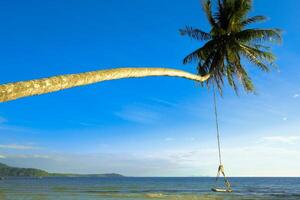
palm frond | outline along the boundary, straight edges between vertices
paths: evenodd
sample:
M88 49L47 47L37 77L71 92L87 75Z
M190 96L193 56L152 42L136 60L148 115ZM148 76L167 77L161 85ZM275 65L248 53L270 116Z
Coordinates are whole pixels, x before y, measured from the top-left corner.
M229 85L231 86L237 95L238 95L238 89L237 85L235 81L235 73L234 66L230 65L228 65L226 69L226 74Z
M270 63L271 64L275 62L276 58L271 52L267 51L260 50L259 48L253 47L252 46L243 44L242 46L245 48L246 48L257 57L260 59L264 60Z
M246 19L241 22L242 27L243 26L246 26L253 23L264 21L267 19L265 16L259 15L258 16L254 16Z
M248 14L252 7L252 0L235 0L233 1L227 1L229 2L233 2L234 7L233 8L234 16L237 18L241 19L243 18Z
M237 65L236 64L236 68L238 72L239 78L245 90L245 91L249 92L253 92L255 89L255 88L251 79L245 69L241 64Z
M267 42L281 43L282 40L281 35L281 30L279 29L246 29L236 34L236 39L243 42L252 42L250 41L260 42L269 41Z
M250 10L252 6L252 1L248 0L218 0L217 3L217 11L214 15L215 20L218 25L219 28L228 32L237 32L241 30L242 30L243 26L241 23L242 20L245 19Z
M239 45L243 51L248 51L255 56L255 58L263 60L269 63L269 64L273 64L275 62L276 58L270 51L265 51L255 47L254 45L254 47L246 44L239 43Z
M226 70L226 74L229 85L231 86L237 95L238 95L238 88L235 81L236 71L237 71L235 66L240 64L240 58L237 52L238 51L232 51L232 49L227 46L226 57L227 66Z
M201 56L201 52L203 47L201 48L200 48L189 54L183 59L183 64L188 64L195 61L196 62L197 62L201 61L200 54Z
M214 50L215 43L212 39L211 41L207 42L204 46L196 50L190 54L186 56L183 60L183 64L187 64L193 62L193 61L197 61L198 62L202 60L206 60L209 56Z
M271 49L271 47L269 46L259 44L253 43L249 43L249 46L252 46L253 48L266 50L266 51L270 51Z
M242 51L240 51L241 54L245 56L248 60L256 66L257 66L262 70L267 72L270 71L269 67L264 63L260 60L260 59L262 55L259 55L259 53L248 47L244 45L240 45L242 49Z
M203 40L207 40L211 39L211 35L210 34L205 32L201 30L192 28L192 27L187 26L183 29L181 29L179 30L181 35L186 35L196 40L203 41Z
M203 8L204 11L209 22L211 26L215 26L216 24L215 20L213 16L212 9L211 0L202 0Z

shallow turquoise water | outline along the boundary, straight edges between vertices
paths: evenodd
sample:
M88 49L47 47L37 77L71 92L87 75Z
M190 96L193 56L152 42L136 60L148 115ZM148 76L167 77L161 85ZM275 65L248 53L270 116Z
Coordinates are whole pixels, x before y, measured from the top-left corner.
M230 178L235 192L230 194L218 193L211 192L210 189L214 184L214 178L44 178L42 179L8 179L0 181L0 199L7 200L90 200L95 199L104 200L141 200L150 199L173 200L209 200L213 199L218 200L223 200L239 199L243 200L258 199L263 199L274 200L278 199L295 200L300 200L300 178Z

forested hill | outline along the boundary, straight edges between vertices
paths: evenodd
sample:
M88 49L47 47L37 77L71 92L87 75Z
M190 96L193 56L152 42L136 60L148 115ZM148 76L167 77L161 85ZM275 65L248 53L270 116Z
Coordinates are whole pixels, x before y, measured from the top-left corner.
M0 163L0 176L3 177L37 177L50 176L48 175L50 174L45 171L39 169L27 168L23 168L11 167L7 165Z
M11 167L2 163L0 163L0 177L105 177L112 178L119 177L123 177L122 175L114 173L106 174L77 174L53 173L49 173L43 170L31 168L23 168Z

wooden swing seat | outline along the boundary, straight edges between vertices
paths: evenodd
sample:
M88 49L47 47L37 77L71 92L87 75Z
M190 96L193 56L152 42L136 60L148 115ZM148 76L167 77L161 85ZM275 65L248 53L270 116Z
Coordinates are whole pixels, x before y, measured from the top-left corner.
M214 192L225 192L230 193L234 191L230 189L213 188L211 190Z

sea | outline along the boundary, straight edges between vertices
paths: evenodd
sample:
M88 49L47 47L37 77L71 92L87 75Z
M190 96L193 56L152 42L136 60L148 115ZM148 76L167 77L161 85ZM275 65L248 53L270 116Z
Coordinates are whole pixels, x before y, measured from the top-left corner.
M152 199L167 200L259 200L300 200L300 178L229 178L234 191L231 193L216 193L211 191L211 188L217 186L222 188L222 182L216 183L214 178L205 177L177 178L133 178L128 177L116 178L86 178L82 177L72 178L58 178L11 178L0 180L0 199L3 200L95 200L148 200Z

